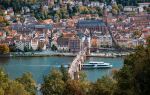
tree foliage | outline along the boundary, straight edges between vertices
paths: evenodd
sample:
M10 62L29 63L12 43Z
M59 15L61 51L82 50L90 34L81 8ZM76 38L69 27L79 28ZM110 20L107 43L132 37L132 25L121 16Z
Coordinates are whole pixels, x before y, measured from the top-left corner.
M67 72L63 66L62 66L60 70L52 69L51 73L49 74L45 77L44 76L44 81L42 85L41 92L42 90L43 95L86 95L87 91L88 91L89 83L86 81L75 80L71 80Z
M36 82L34 81L31 73L25 73L20 77L15 80L17 81L25 86L25 90L29 92L30 94L31 95L36 95Z
M44 77L44 83L42 85L41 91L43 94L44 95L62 95L64 90L64 85L65 87L64 81L62 79L62 74L58 71L54 69L52 69L51 73Z
M139 46L136 51L135 54L133 54L127 57L124 62L124 67L117 73L116 77L117 83L117 87L115 91L115 95L149 95L150 93L149 89L150 87L150 68L149 70L150 64L150 51L149 44L147 47Z
M9 53L9 47L5 44L0 44L0 54L5 54Z
M77 80L68 80L66 83L65 92L64 90L64 95L86 95L86 89L85 91L86 86L84 85L83 84L81 81Z
M30 93L29 92L25 90L25 86L22 84L14 80L11 80L9 79L7 73L6 75L2 69L0 69L0 95L30 95Z
M98 79L96 82L91 84L91 85L90 93L88 94L93 95L112 95L115 85L115 84L114 80L108 77L103 77L102 79Z

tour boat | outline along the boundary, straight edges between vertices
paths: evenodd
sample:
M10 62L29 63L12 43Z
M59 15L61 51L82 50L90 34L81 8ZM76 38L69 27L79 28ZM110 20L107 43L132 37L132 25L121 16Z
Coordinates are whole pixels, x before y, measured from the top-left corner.
M105 68L111 68L113 66L109 63L101 62L90 62L87 64L82 64L82 69L92 69Z

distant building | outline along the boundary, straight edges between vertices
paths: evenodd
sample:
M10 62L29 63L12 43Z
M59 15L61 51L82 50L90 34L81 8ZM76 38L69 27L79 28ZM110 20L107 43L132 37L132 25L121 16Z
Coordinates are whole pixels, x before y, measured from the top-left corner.
M98 37L93 37L91 40L91 51L95 51L93 52L97 51L98 47L99 49L98 44Z
M4 32L0 31L0 39L5 39L6 35L6 32Z
M100 35L102 36L98 36L98 43L99 47L98 45L99 48L104 47L102 48L107 47L112 47L112 39L110 35Z
M137 7L135 6L125 6L124 9L125 12L136 12L137 11Z
M82 20L78 21L76 28L77 27L79 29L86 30L87 29L91 31L91 32L96 31L102 31L103 32L107 30L107 28L105 24L102 20Z
M42 50L46 50L46 45L45 41L39 41L38 44L38 49Z
M150 3L150 2L145 2L147 3L139 3L137 4L141 7L149 7Z
M127 46L128 39L117 39L117 44L121 47L128 47L128 44Z
M14 16L14 13L13 8L8 8L7 10L7 14L11 16Z
M69 41L68 46L69 44L69 51L72 52L79 52L80 50L81 44L80 43L80 39L77 37L74 36L70 38Z
M80 40L78 36L76 35L75 31L70 31L72 32L63 32L61 36L59 37L58 37L57 41L57 45L58 51L69 52L69 51L72 52L79 52L80 50Z
M33 50L37 50L38 48L38 40L36 39L32 39L31 42L31 46Z
M31 10L27 7L22 7L22 11L20 12L23 14L31 12L29 11Z
M105 3L101 3L97 1L96 3L96 1L94 2L95 1L91 2L87 5L90 7L98 7L103 8L104 4Z
M69 51L69 47L68 46L69 42L69 38L59 37L57 40L57 45L58 51Z
M136 24L138 26L149 26L150 24L150 15L148 14L144 14L146 15L137 15L132 17L131 22Z
M83 50L86 46L87 48L87 55L90 54L91 42L91 37L88 35L85 36L81 38L83 39L80 41L82 41L81 46L81 50Z
M31 49L31 42L30 41L18 40L20 41L15 41L15 43L16 49L21 51L25 51L25 47L27 49Z

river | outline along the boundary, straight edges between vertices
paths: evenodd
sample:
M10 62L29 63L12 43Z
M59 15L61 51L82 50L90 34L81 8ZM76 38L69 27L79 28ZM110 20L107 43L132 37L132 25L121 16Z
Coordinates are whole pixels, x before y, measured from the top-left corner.
M15 78L20 76L25 72L31 72L33 76L37 83L41 83L43 79L43 76L48 74L49 73L51 68L59 68L60 65L67 65L71 63L74 57L16 57L12 58L0 58L0 67L4 68L4 69L11 79L15 79ZM113 68L117 69L121 68L123 65L123 58L105 58L93 57L89 57L91 58L87 58L86 63L88 63L90 61L102 61L111 63L113 66L114 67L111 69L97 69L87 70L83 70L83 72L85 72L87 76L87 80L91 81L95 81L99 78L106 75L110 76Z

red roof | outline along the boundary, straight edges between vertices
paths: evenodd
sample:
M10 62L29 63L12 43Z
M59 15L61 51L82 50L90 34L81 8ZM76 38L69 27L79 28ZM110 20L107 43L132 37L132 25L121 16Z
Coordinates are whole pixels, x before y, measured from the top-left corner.
M0 32L0 36L3 36L3 34L4 33Z
M10 36L7 36L7 39L12 39L14 37Z
M143 29L142 32L150 32L150 29Z

